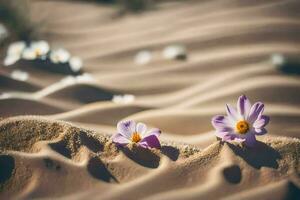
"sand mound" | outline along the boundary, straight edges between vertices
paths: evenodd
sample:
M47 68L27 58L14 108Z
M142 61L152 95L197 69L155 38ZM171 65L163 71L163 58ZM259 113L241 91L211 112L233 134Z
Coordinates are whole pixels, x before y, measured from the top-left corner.
M1 116L4 117L19 115L31 114L42 115L59 113L64 111L64 109L57 107L46 102L32 100L28 99L18 98L10 98L6 99L0 99L0 102Z
M277 188L279 197L295 196L299 189L300 181L299 177L300 167L299 162L300 140L280 137L265 137L256 148L246 148L236 144L224 144L217 141L206 148L201 150L195 146L164 142L160 150L154 150L143 149L133 145L126 148L118 148L110 141L109 136L80 128L68 123L60 121L53 121L38 117L26 117L6 118L0 122L0 164L1 168L0 177L1 198L7 199L22 198L49 198L60 197L68 199L75 195L80 199L86 198L93 199L134 199L138 198L157 199L176 199L229 198L239 194L244 195L251 193L246 198L253 199L263 199L272 193L272 188Z
M36 85L21 81L15 80L10 77L0 74L0 78L1 84L0 89L1 87L1 91L5 91L17 90L21 91L32 92L38 90L38 87ZM9 90L8 89L9 87Z

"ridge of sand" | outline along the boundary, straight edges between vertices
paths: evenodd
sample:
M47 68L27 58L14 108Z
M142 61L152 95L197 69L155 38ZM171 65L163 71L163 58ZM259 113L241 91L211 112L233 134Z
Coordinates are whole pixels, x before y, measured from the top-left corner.
M96 199L130 199L134 198L157 199L198 199L202 197L225 197L229 198L232 192L244 194L251 190L259 191L261 187L277 187L282 191L280 195L287 195L299 187L300 183L299 175L300 171L299 159L300 151L300 140L295 138L275 137L264 137L255 149L247 148L237 144L223 144L216 141L203 150L191 145L164 142L160 150L153 149L149 150L131 146L127 148L118 148L110 141L109 136L77 127L69 123L33 116L23 116L0 120L0 162L5 170L1 172L0 197L9 199L18 198L64 197L68 199L74 195L79 199L89 198ZM262 198L265 194L261 192L255 196ZM283 185L275 185L279 180ZM291 185L286 189L286 184ZM151 191L147 188L151 187Z

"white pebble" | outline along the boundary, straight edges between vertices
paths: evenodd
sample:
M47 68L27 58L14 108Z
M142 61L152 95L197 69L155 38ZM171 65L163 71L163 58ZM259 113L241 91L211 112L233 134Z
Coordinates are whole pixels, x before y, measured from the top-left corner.
M151 61L152 57L152 56L151 52L144 50L139 52L135 55L134 62L139 65L143 65L147 64Z
M282 54L274 53L276 54L272 54L271 57L271 61L273 65L279 66L285 63L285 58Z
M163 51L163 57L166 59L185 59L187 55L186 48L184 46L180 45L169 45L171 46L167 46Z
M14 70L13 72L12 70L11 77L12 78L16 80L22 81L26 81L29 77L29 74L26 72L19 70Z
M130 94L126 94L122 95L114 95L112 100L114 103L121 104L128 104L134 101L135 100L135 96Z

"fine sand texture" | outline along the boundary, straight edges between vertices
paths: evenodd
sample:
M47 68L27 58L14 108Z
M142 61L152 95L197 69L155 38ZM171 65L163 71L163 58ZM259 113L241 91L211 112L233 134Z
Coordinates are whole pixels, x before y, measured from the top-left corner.
M19 62L11 67L1 66L4 55L0 56L0 199L129 199L177 200L188 199L250 199L261 200L300 199L300 79L298 73L287 73L269 60L272 54L279 53L289 58L300 57L300 0L263 0L253 1L227 0L163 1L147 12L120 15L113 6L84 1L30 0L31 19L38 24L42 39L46 39L54 47L63 47L83 59L84 65L81 78L68 78L66 73L52 72L38 62ZM248 148L236 143L230 144L217 141L210 121L214 115L225 114L225 103L235 104L238 97L244 93L252 102L262 101L271 120L267 127L268 135L258 137L259 143L255 148ZM161 129L162 149L142 149L134 145L118 149L110 140L111 134L115 133L117 122L124 119L133 119ZM188 56L183 60L166 60L162 54L164 47L175 44L185 45ZM153 53L150 62L143 65L134 62L135 54L145 49ZM125 104L112 102L113 95L130 94L135 95L135 101ZM11 78L10 73L16 69L28 72L30 78L24 82Z
M221 198L238 199L242 198L255 199L281 199L294 197L299 190L299 164L300 140L295 138L275 137L264 137L255 148L251 149L235 144L229 144L216 141L202 150L195 146L164 142L160 150L153 149L149 150L132 145L118 148L112 143L107 135L86 130L65 122L49 120L40 117L26 116L6 119L0 122L0 151L4 151L0 157L1 171L0 178L1 198L39 198L43 197L73 199L217 199Z

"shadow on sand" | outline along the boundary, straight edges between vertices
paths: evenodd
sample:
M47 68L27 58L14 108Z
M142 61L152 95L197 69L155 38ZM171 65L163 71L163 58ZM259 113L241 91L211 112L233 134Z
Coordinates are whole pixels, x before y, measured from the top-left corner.
M228 143L227 143L229 147L233 150L234 153L242 158L250 165L257 169L259 169L262 167L268 167L276 169L278 168L278 164L277 160L281 158L281 156L276 150L269 146L264 143L258 141L255 147L251 148L236 146L232 144Z
M154 153L149 149L147 149L134 145L130 148L124 147L120 147L120 150L129 158L135 162L145 167L152 168L156 168L159 166L160 158L159 156Z
M2 185L12 176L15 166L15 162L13 157L8 155L0 155L0 192L1 190L1 185Z
M114 182L118 182L117 180L110 172L107 168L105 164L98 158L96 157L94 157L90 159L87 166L88 172L95 178L101 180L105 182L113 183Z

